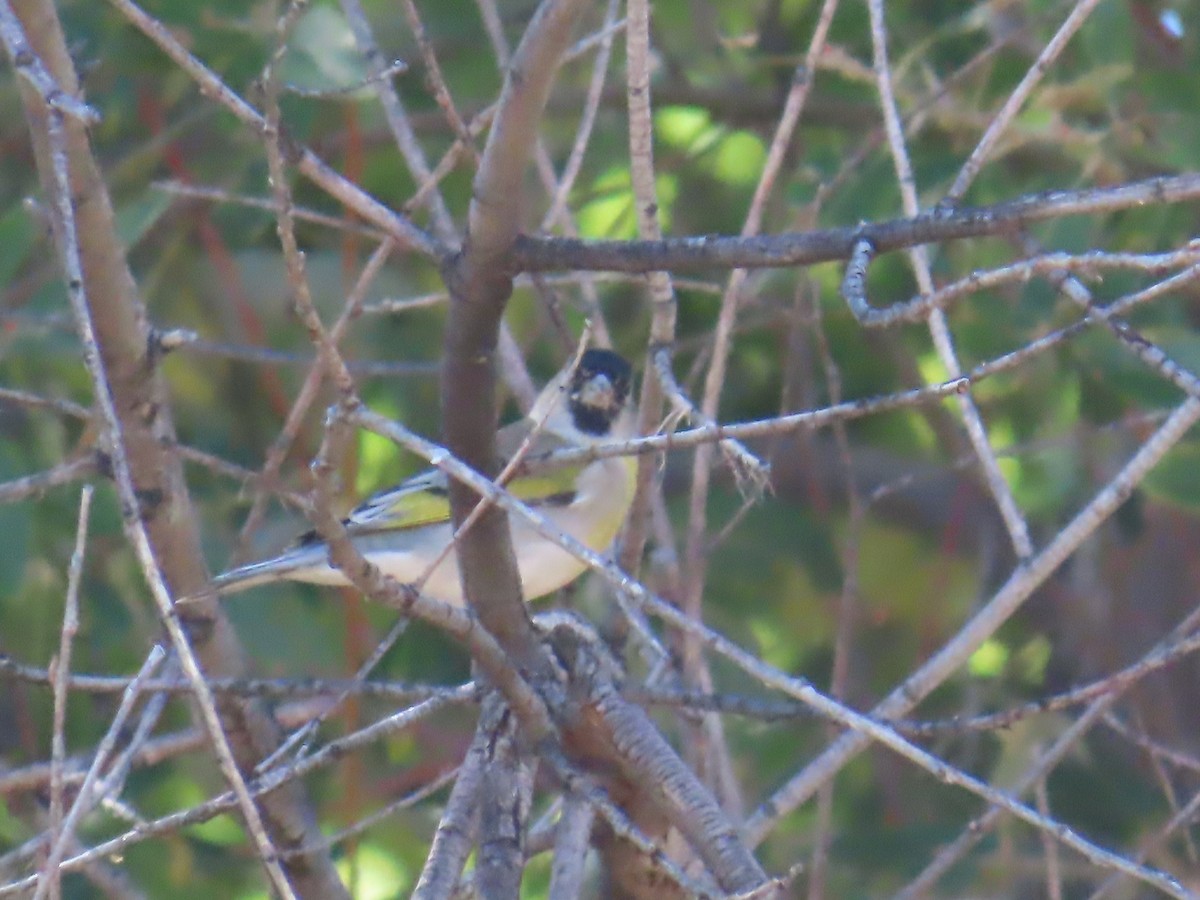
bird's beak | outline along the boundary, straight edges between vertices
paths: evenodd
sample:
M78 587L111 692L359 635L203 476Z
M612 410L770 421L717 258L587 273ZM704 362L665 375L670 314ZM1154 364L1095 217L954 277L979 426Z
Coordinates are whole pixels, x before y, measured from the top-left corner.
M599 409L613 409L617 403L617 396L615 388L607 376L603 375L596 375L585 383L578 392L578 401L587 406Z

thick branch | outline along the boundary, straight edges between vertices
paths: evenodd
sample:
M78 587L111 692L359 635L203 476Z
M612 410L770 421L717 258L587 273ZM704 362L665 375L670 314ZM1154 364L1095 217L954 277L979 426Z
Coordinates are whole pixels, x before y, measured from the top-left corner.
M938 208L911 218L814 231L754 237L711 235L647 241L591 241L582 239L521 236L514 247L515 270L529 272L566 271L613 271L643 273L659 270L692 271L706 269L761 268L800 266L848 258L858 240L867 240L881 253L921 245L963 238L1014 233L1034 223L1070 215L1093 214L1151 204L1177 203L1200 198L1200 173L1156 178L1114 187L1075 191L1055 191L1027 196L988 207Z
M504 708L489 729L479 789L479 832L476 886L481 900L505 900L519 895L525 854L525 833L531 803L535 764L527 749L523 754L517 720Z
M452 894L471 850L478 830L478 794L491 730L490 723L503 712L503 703L493 691L485 702L475 734L459 769L459 773L437 827L422 871L411 900L435 900Z
M544 0L530 24L510 64L495 119L475 180L465 249L445 269L452 302L446 331L443 379L443 428L448 449L458 458L479 471L495 475L495 431L498 419L495 394L495 357L501 317L512 288L510 255L520 220L520 184L536 138L537 128L560 60L567 49L572 27L584 4L579 0ZM547 667L522 602L522 594L506 519L500 508L486 511L459 543L458 556L465 594L483 622L524 672L546 671ZM451 501L456 525L462 524L479 499L467 486L451 482Z
M598 639L569 625L557 626L551 636L556 651L571 671L571 694L580 707L569 738L573 753L603 764L591 767L602 772L619 765L620 777L613 771L609 777L616 779L609 789L641 804L651 803L688 841L724 890L731 892L754 890L767 880L764 872L712 795L663 738L644 711L623 699L613 679L612 665L606 664Z
M177 445L167 389L159 371L149 325L117 234L107 187L92 152L88 135L81 121L52 112L35 88L24 86L23 98L41 181L48 196L58 198L50 115L59 116L73 203L74 233L67 236L64 221L54 221L59 245L76 240L84 295L106 384L96 384L97 393L109 391L117 424L112 453L123 457L137 501L136 515L147 535L157 567L175 595L194 592L208 582L194 516L188 500L180 458L169 449ZM78 95L78 83L53 5L45 0L21 0L13 4L32 49L63 92ZM249 768L270 750L279 728L258 705L226 696L217 703L223 729L241 769ZM202 604L189 618L189 638L209 674L241 675L245 667L242 651L226 618L215 604ZM308 842L313 819L294 784L266 799L260 809L272 841L277 848L289 849ZM327 853L316 853L289 861L284 866L291 883L302 896L344 896L345 891Z

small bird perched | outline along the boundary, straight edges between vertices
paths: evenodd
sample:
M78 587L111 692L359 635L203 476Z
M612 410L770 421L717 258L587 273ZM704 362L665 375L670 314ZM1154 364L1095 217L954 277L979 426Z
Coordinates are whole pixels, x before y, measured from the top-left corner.
M531 434L523 459L560 449L591 446L631 438L636 430L631 398L632 370L624 359L610 350L589 349L555 376L542 391L525 420L508 425L497 433L497 448L508 461ZM429 469L365 501L343 521L358 551L383 572L404 584L421 578L452 539L448 478L441 470ZM587 463L546 465L511 479L504 487L517 499L538 510L550 523L596 552L604 552L613 541L633 500L636 464L632 456L604 458ZM280 556L234 569L215 577L213 587L222 595L266 583L290 581L339 586L350 584L341 571L329 564L327 544L314 532L308 532ZM512 537L525 600L537 599L569 583L584 571L585 563L520 520L512 518ZM458 606L465 605L453 550L433 569L422 589L429 596Z

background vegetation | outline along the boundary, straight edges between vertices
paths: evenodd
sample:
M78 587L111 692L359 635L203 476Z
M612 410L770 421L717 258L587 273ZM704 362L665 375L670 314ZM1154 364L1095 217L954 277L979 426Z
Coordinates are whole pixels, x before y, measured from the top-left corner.
M1143 896L1160 872L1197 885L1191 824L1200 786L1193 650L1200 554L1200 447L1191 431L1200 366L1196 154L1200 139L1200 24L1194 5L1128 1L891 2L881 23L863 2L655 0L649 34L653 159L631 152L627 41L639 4L584 4L511 202L523 233L626 241L647 237L646 204L667 236L804 232L911 217L896 160L908 158L919 207L990 206L1048 191L1094 192L1158 176L1185 176L1142 199L981 228L971 237L878 256L866 276L871 304L884 307L969 276L1049 252L1071 254L992 287L972 285L936 320L865 329L840 297L847 247L806 266L677 265L675 280L566 263L519 275L503 319L518 352L502 357L504 417L519 415L526 372L539 384L571 354L586 320L654 382L652 353L666 336L678 389L652 420L667 430L705 423L760 420L943 383L1068 328L1062 340L973 381L967 394L745 439L763 469L725 453L670 452L654 471L645 558L628 538L620 561L672 603L701 597L703 622L765 663L866 713L946 646L957 647L951 674L903 722L898 731L957 771L1004 791L1127 862L1140 884L1007 813L971 830L987 804L876 743L813 780L801 794L779 793L844 730L656 619L680 678L649 678L603 579L589 575L554 600L591 620L628 664L626 687L739 825L749 821L758 860L797 896L878 897L907 890L932 896ZM266 138L215 101L114 2L2 2L24 20L56 8L85 101L99 114L89 132L95 157L153 344L146 358L167 380L158 412L173 420L192 522L210 572L275 550L307 522L299 508L338 388L321 366L279 235ZM63 726L69 773L83 771L113 722L125 682L164 636L109 468L112 454L51 225L59 214L37 169L29 69L23 61L0 77L0 645L0 872L8 885L40 870L48 851L55 702L45 674L60 651L69 581L80 600L69 671L114 678L73 684ZM534 21L537 3L463 0L304 3L156 0L143 10L256 110L277 102L283 130L344 178L444 243L462 235L508 58ZM436 254L394 246L378 273L362 274L383 239L381 223L298 167L288 171L312 307L329 328L364 278L362 305L337 343L365 406L437 438L448 296ZM138 831L147 821L195 806L227 788L188 703L176 697L151 715L104 802L77 822L67 856L134 829L130 843L63 876L62 896L262 896L269 889L259 853L235 810L183 827ZM320 848L356 898L404 896L413 890L477 719L478 702L461 697L409 726L370 738L298 780L298 803L334 841ZM278 586L220 604L285 731L298 728L339 693L323 681L350 678L396 624L398 613L350 592ZM368 680L412 687L459 685L471 677L471 654L439 628L416 621L374 665ZM335 461L340 509L426 463L362 429ZM416 701L357 689L312 735L310 753ZM557 822L562 781L544 764L532 790L532 821ZM1112 325L1087 312L1169 279L1171 286ZM95 485L80 576L69 578L83 483ZM524 870L523 895L543 896L550 880L549 840ZM368 22L382 60L406 62L374 76L353 29ZM396 100L413 145L402 154L379 95ZM705 719L679 693L686 687L729 709ZM988 630L970 631L974 614L1012 596ZM956 180L978 145L980 169L959 198ZM1085 684L1090 692L1040 710L1049 699ZM156 543L169 587L183 590Z

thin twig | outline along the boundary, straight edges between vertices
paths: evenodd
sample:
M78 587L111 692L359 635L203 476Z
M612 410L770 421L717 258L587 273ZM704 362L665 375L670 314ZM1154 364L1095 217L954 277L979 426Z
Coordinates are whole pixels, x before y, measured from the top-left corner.
M874 717L892 719L902 715L955 672L975 649L1018 610L1027 598L1124 501L1155 464L1200 418L1200 399L1190 398L1178 407L1164 425L1146 441L1122 469L1041 552L1013 572L1007 583L935 654L870 712ZM815 790L870 743L863 734L845 734L782 787L748 819L744 827L751 840L760 840L774 821L812 795Z
M888 140L905 213L914 217L919 211L917 189L894 92L889 64L882 0L868 0L874 71ZM979 472L999 511L1018 559L1027 559L1033 551L1028 525L991 449L985 424L972 398L965 393L957 398L960 414L970 442L979 458ZM927 318L930 333L939 358L949 377L958 377L962 372L947 320L941 310L933 309ZM908 256L921 294L933 293L933 280L926 247L917 246L909 249Z
M934 309L946 310L953 302L1002 285L1025 283L1037 275L1056 280L1056 273L1077 272L1084 276L1109 269L1134 271L1157 275L1196 265L1200 260L1200 246L1193 244L1174 252L1155 254L1116 253L1095 250L1080 254L1056 253L1038 255L991 270L979 271L927 294L881 308L871 306L865 287L866 266L875 252L868 241L863 241L854 248L843 280L842 295L857 320L867 328L887 327L903 322L920 322Z
M91 412L83 406L64 399L54 398L33 394L8 387L0 386L0 402L6 402L15 405L49 409L63 416L84 420L90 418Z
M91 485L85 485L81 493L75 544L68 570L68 580L59 650L54 666L53 694L54 703L51 759L50 824L50 844L57 847L63 832L63 766L66 754L65 739L65 722L72 647L79 623L78 610L78 599L83 567L91 503L94 490ZM48 879L48 893L52 898L60 895L60 874L57 868L47 866L46 872Z
M251 796L258 799L314 771L330 766L350 753L385 737L407 729L447 705L446 698L431 698L415 706L393 714L343 738L333 741L306 758L275 769L255 779L250 786ZM218 815L239 810L239 800L233 792L227 792L215 798L187 809L164 816L104 841L63 861L61 867L63 871L73 871L93 861L121 854L129 847L154 837L175 833L188 825L205 822ZM37 875L0 887L0 897L26 891L37 883Z
M633 0L628 6L628 23L625 34L627 59L625 93L628 112L630 171L639 237L655 242L662 239L654 164L649 6L647 0ZM618 556L622 567L636 577L640 571L649 529L648 525L660 460L651 455L638 461L634 498L627 516ZM665 271L648 272L645 289L652 308L647 353L648 360L656 347L672 347L676 338L677 306L671 278ZM640 435L649 435L660 428L664 393L656 366L648 366L643 379L639 410L638 431Z
M45 471L0 483L0 504L16 502L33 497L39 497L52 488L73 482L81 478L86 478L97 473L99 469L95 454L84 454Z
M216 187L196 185L177 181L151 182L150 188L174 196L260 210L272 214L275 208L272 200L239 193ZM331 215L307 208L297 207L294 214L297 220L321 225L338 231L361 235L379 241L386 237L379 229L365 225L353 219Z
M431 174L424 153L412 129L407 113L391 79L378 79L374 80L374 87L395 142L415 180L419 183L431 181ZM361 0L341 0L341 6L354 35L355 41L366 60L369 72L376 76L386 67L386 61L375 40ZM427 192L423 202L432 216L436 233L441 241L449 247L458 244L455 228L441 193L435 189Z
M447 250L443 244L336 172L308 148L289 146L289 155L294 157L297 168L310 180L344 205L394 238L399 244L435 259L441 258ZM228 86L210 69L184 48L165 26L130 0L108 0L118 11L163 51L175 64L195 81L203 94L219 103L257 134L266 134L269 125L262 115Z
M1073 36L1098 4L1099 0L1079 0L1053 37L1045 45L1018 85L1011 91L1004 104L991 121L969 157L964 163L945 197L946 202L953 204L961 199L976 176L993 152L1005 130L1010 126L1022 106Z
M299 271L293 270L290 280L295 290L303 291L294 295L300 307L312 341L317 344L318 358L310 368L281 428L268 451L255 483L257 489L240 533L240 543L246 547L249 536L256 531L265 512L266 492L263 488L274 484L288 452L296 438L306 415L314 402L327 373L325 365L330 349L338 344L360 309L370 286L381 271L393 248L389 239L380 244L364 267L337 320L326 336L318 317L307 290L301 263ZM284 257L296 261L298 252L293 232L288 231L292 236ZM343 375L329 375L342 381L343 387L352 380L348 367L342 364Z
M74 202L63 124L58 113L51 109L46 117L54 180L54 207L59 227L60 250L71 304L84 347L84 355L108 434L112 455L112 467L123 509L123 520L174 648L195 691L195 697L223 774L232 786L249 829L262 856L262 862L275 887L285 899L294 896L287 877L275 859L271 841L263 827L261 816L249 796L195 656L173 611L170 593L156 558L142 517L129 462L123 451L123 426L111 391L106 365L100 353L94 328L76 229Z
M132 681L123 695L122 700L95 752L90 768L84 778L72 807L56 832L34 894L34 900L44 900L56 880L51 874L57 872L82 816L91 810L100 797L92 796L100 774L117 742L125 723L141 693L141 681L150 677L166 658L166 653L157 643L151 649L138 674Z

